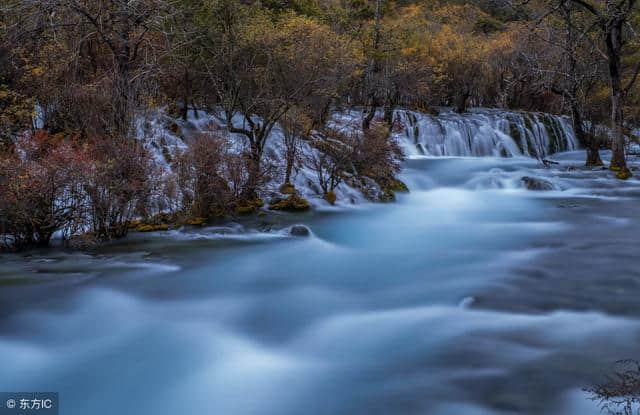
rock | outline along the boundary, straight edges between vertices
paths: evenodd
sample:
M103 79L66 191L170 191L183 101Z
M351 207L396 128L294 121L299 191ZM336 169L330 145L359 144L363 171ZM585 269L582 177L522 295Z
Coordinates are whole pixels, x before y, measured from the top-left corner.
M307 200L296 194L292 194L286 199L281 199L277 198L271 201L269 208L271 210L294 211L304 211L310 209L310 204Z
M141 224L135 228L137 232L149 232L164 231L168 231L169 229L169 225L165 224Z
M259 210L264 204L261 198L257 198L253 200L248 200L241 203L236 207L235 211L237 215L248 215L253 213Z
M333 191L328 191L324 196L325 200L331 204L332 205L334 205L337 199L337 196L335 192Z
M196 218L192 218L186 221L186 224L192 226L202 226L205 224L206 220L205 218L199 217L194 217Z
M621 180L627 180L632 177L632 175L631 171L627 168L622 168L624 169L619 169L619 170L616 175L617 178Z
M549 181L544 179L527 176L523 176L521 179L525 186L528 190L539 191L547 191L554 190L553 184Z
M285 183L281 185L279 189L280 193L289 195L295 193L295 186L290 183Z
M458 305L461 308L471 308L471 307L475 301L475 298L471 296L470 297L466 297L461 300Z
M303 225L295 225L290 228L290 233L292 236L301 237L305 237L310 236L311 232L309 228Z

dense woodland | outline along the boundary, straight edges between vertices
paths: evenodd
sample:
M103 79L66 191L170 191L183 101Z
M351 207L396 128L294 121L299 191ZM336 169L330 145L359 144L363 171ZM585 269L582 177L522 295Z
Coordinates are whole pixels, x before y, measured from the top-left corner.
M394 109L401 107L432 113L444 105L462 113L477 106L566 114L572 118L576 134L587 150L587 166L602 165L598 149L612 148L611 168L623 180L631 175L625 161L625 136L640 120L638 87L640 11L636 1L564 0L537 1L485 0L467 1L349 0L1 0L0 15L0 233L11 236L4 242L12 247L47 244L57 230L67 235L86 234L101 240L125 235L134 218L151 218L159 212L174 212L185 224L225 215L251 212L262 206L259 189L274 175L274 165L262 155L275 125L283 126L285 145L282 192L289 198L275 202L274 207L301 209L308 207L290 184L291 175L300 162L315 170L326 200L335 203L334 189L347 173L369 177L391 192L402 185L393 179L398 167L398 150L388 137L394 126ZM201 136L185 153L171 161L173 175L158 174L154 163L136 139L140 119L159 108L177 119L206 111L217 113L225 130ZM337 131L327 122L333 111L356 107L364 113L357 132ZM305 140L321 150L323 155L300 161L299 141ZM223 135L234 132L245 139L245 152L232 152ZM598 125L608 125L610 134L597 133Z

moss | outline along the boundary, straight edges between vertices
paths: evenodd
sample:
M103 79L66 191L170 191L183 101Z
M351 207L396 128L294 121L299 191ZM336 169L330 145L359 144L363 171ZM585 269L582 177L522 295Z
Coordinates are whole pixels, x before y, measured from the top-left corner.
M164 231L168 231L169 229L169 225L167 224L141 224L135 228L137 232L149 232Z
M336 193L333 191L329 191L324 195L324 199L332 205L333 205L336 203L337 197Z
M388 189L384 189L380 195L379 197L379 201L385 203L387 203L392 202L396 200L396 197L394 192Z
M241 215L246 215L254 213L262 207L264 206L263 200L259 198L242 202L236 206L235 210L236 214Z
M405 183L395 178L390 178L392 179L387 179L387 183L385 185L385 189L393 192L397 192L408 193L409 189Z
M310 203L305 199L298 195L294 194L285 199L276 199L270 204L269 209L273 210L292 211L304 211L310 209Z
M193 226L202 226L205 224L206 220L205 218L201 217L197 217L189 219L184 222L188 225Z
M129 229L134 229L141 225L143 223L139 220L131 220L133 221L129 221L128 226Z
M235 210L236 214L241 215L248 215L253 213L257 211L259 208L253 205L239 205L241 206L237 206Z
M627 168L622 168L624 169L617 169L619 170L616 175L617 178L621 180L626 180L632 177L632 175L631 171Z
M265 217L267 216L266 212L262 211L259 211L258 213L258 217Z
M280 193L285 194L294 194L296 190L294 186L290 183L285 183L281 185L279 189Z

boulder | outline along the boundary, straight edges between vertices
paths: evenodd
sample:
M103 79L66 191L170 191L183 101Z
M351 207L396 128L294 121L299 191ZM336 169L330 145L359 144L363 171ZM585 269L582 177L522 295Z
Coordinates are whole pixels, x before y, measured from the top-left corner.
M301 237L305 237L310 236L311 232L309 228L303 225L295 225L290 228L290 233L292 236Z
M537 191L547 191L554 190L554 185L549 181L544 179L533 177L528 176L524 176L520 179L528 190Z

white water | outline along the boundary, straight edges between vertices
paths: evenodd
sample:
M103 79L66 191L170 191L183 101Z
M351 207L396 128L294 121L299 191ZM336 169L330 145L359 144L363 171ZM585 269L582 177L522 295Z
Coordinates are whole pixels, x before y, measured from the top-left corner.
M500 157L515 157L522 156L542 158L556 152L574 150L579 147L570 120L566 117L547 114L516 112L487 109L473 109L467 114L458 114L445 109L437 116L402 109L396 111L395 116L397 123L392 136L400 145L407 157L427 156ZM178 153L184 151L197 135L207 131L225 131L222 115L200 111L197 117L193 110L189 112L187 121L169 119L161 110L138 122L138 135L157 162L169 172L170 166L166 160L166 154L173 158ZM309 200L316 209L332 209L322 197L322 192L316 182L316 174L302 163L297 166L292 182L300 194ZM277 125L268 140L265 149L266 162L271 160L281 169L276 171L272 181L267 184L263 196L267 198L278 190L284 176L283 168L285 164L282 159L284 152L283 133ZM329 123L335 128L355 131L360 129L363 114L358 110L335 112ZM360 191L343 182L335 189L338 199L338 207L366 203L366 199ZM246 147L246 139L240 135L228 134L229 141L234 151L240 152ZM319 151L304 140L300 145L301 157ZM380 193L379 185L370 180L370 194ZM238 114L233 121L237 127L242 127L243 118ZM180 127L178 132L172 132L168 126L172 123Z
M104 249L100 255L48 251L2 257L0 280L0 390L59 390L64 415L150 414L299 415L403 414L468 415L593 415L601 413L580 390L600 380L613 361L623 358L638 358L637 341L640 335L640 277L637 254L640 180L618 181L608 171L583 170L584 151L555 155L561 164L545 170L533 159L521 157L446 158L410 157L401 176L413 191L394 204L364 206L356 210L288 215L274 213L240 223L183 230L166 234L139 234ZM523 189L522 175L545 178L555 184L552 192L529 192ZM310 238L290 238L285 230L293 223L304 223L313 230Z
M398 111L397 113L404 130L400 137L407 156L421 155L436 156L461 156L478 157L487 156L506 157L525 156L542 158L552 153L575 150L578 144L570 121L567 117L536 113L524 113L490 109L473 109L469 113L459 114L446 110L435 116L409 111Z

